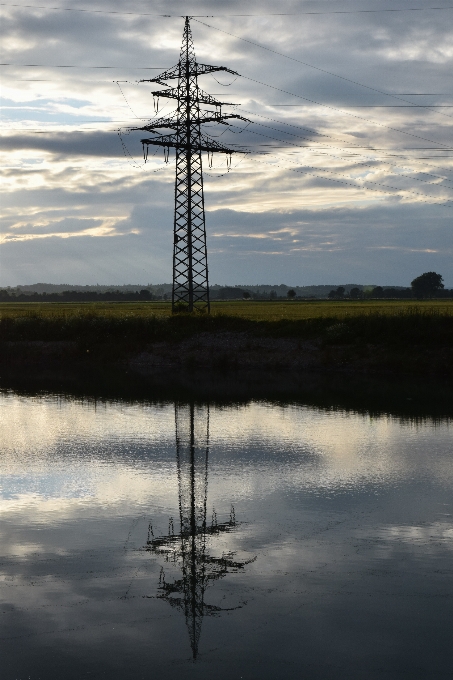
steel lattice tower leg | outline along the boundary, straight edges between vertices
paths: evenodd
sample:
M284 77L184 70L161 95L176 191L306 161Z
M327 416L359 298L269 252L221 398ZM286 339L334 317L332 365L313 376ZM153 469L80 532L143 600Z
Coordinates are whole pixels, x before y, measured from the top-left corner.
M204 201L201 150L200 108L195 56L189 20L186 18L179 64L178 93L178 117L180 124L177 134L179 148L176 153L175 205L174 232L172 309L179 303L183 303L188 306L188 311L192 312L197 301L210 310L209 294Z

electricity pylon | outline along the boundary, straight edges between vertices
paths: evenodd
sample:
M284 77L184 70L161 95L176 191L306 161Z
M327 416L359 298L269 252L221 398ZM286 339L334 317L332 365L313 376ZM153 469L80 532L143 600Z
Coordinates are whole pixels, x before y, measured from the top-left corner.
M233 506L227 522L218 522L214 511L211 523L207 522L208 460L209 448L209 407L191 405L175 405L177 462L180 524L179 531L175 532L174 523L171 517L167 535L155 537L151 524L148 531L147 551L163 556L167 562L181 569L181 578L167 580L163 568L160 575L158 597L184 613L192 651L193 658L197 659L203 616L214 616L228 609L208 604L205 600L205 592L209 584L233 572L240 571L257 557L246 560L238 558L231 552L216 556L210 554L207 546L209 538L233 531L238 526Z
M211 138L203 132L201 126L206 123L228 125L228 119L238 119L249 122L247 118L234 114L222 114L221 107L232 103L219 101L198 87L198 76L221 71L238 76L236 72L226 67L200 64L196 60L189 20L186 16L180 58L177 65L154 78L138 81L156 83L170 88L152 92L157 110L159 98L176 99L177 109L175 115L158 119L142 127L130 129L156 133L154 137L141 139L146 162L149 145L163 146L167 162L170 148L174 148L176 153L175 209L174 226L172 310L185 309L192 313L196 304L210 312L202 162L202 151L206 151L211 158L213 153L226 153L228 168L231 164L231 155L239 150L226 147ZM177 87L171 87L168 82L177 79ZM173 130L170 134L156 134L166 129ZM202 109L200 105L206 105L212 109Z

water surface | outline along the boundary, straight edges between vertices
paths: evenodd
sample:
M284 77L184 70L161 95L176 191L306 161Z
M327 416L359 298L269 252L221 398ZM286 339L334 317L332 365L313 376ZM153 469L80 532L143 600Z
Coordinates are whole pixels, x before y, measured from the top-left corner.
M222 406L204 403L93 401L53 395L25 396L6 391L2 394L1 567L1 677L10 680L182 678L257 680L281 678L337 679L374 678L434 679L451 677L453 431L449 419L407 419L290 403L258 401Z

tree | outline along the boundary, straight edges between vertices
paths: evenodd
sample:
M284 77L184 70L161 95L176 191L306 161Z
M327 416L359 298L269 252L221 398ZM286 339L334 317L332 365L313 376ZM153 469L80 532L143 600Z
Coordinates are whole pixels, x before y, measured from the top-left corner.
M358 299L364 296L363 295L362 291L357 287L355 287L351 289L349 294L351 299Z
M344 299L345 292L345 288L341 286L335 290L331 290L327 296L331 299Z
M249 291L244 291L243 296L244 299L249 300L251 297L251 295Z
M425 272L411 282L411 285L413 293L417 298L429 297L433 297L439 290L444 288L443 279L441 275L434 272Z
M371 297L374 298L382 298L384 295L384 291L382 287L380 286L376 286L371 292Z
M289 300L293 300L296 296L296 291L292 289L291 289L287 291L287 296Z

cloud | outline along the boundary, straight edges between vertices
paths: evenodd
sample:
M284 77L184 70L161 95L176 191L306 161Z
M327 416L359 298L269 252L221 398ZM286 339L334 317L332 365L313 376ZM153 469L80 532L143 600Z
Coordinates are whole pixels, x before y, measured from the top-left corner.
M439 271L444 277L446 286L452 286L450 265L453 252L453 239L444 240L449 227L449 216L446 212L430 223L431 208L381 206L356 209L343 208L289 211L241 212L226 209L209 211L206 217L211 282L227 283L233 281L244 284L263 283L269 280L290 285L344 282L354 279L366 283L408 285L413 278L424 270ZM173 223L171 206L156 208L152 204L133 207L129 217L113 221L94 222L91 234L86 220L73 220L71 238L56 231L67 229L61 218L39 228L40 239L14 242L15 228L9 229L10 241L3 245L3 285L13 285L16 279L25 283L33 283L42 278L42 271L46 272L48 282L69 281L76 284L82 274L85 283L169 282L171 278L172 227ZM22 230L36 237L34 230L27 225ZM94 233L96 228L105 228L102 235ZM47 228L49 237L42 238Z
M451 154L451 94L448 86L452 65L452 30L446 12L235 17L230 14L276 13L270 1L246 8L237 1L224 2L220 11L212 2L195 2L193 14L219 15L191 22L199 61L227 65L245 76L234 81L224 76L202 78L201 86L219 99L242 104L234 109L252 121L206 131L217 140L251 150L250 155L233 158L233 171L226 174L225 157L215 157L213 169L204 168L211 275L227 283L244 282L247 277L290 276L292 285L326 280L333 270L341 281L347 271L353 279L397 276L401 282L427 268L444 267L451 250L451 208L438 206L453 199L453 162ZM124 149L115 130L140 125L154 114L149 84L136 84L137 79L152 77L178 61L184 5L157 2L142 11L176 15L170 18L5 8L5 62L13 65L3 68L6 123L0 142L4 172L3 219L5 239L25 237L4 247L2 283L25 283L21 276L43 279L40 268L56 280L62 270L57 258L61 255L76 282L84 283L94 242L102 243L101 268L105 275L126 279L148 269L143 252L151 252L152 268L170 278L174 170L174 153L165 167L161 150L142 168L140 131L124 137ZM282 4L281 12L306 12L308 6L296 0ZM122 3L99 1L97 9L125 11ZM175 104L161 99L159 116L171 114ZM149 214L160 214L163 227L149 229ZM63 220L81 220L79 227L63 231ZM306 220L320 231L317 235L298 225ZM357 227L362 218L367 227Z
M7 135L0 138L0 149L4 151L37 150L52 154L58 157L66 156L81 156L124 157L124 153L117 135L113 132L106 133L100 132L50 132L46 134L39 133Z

